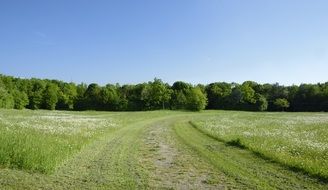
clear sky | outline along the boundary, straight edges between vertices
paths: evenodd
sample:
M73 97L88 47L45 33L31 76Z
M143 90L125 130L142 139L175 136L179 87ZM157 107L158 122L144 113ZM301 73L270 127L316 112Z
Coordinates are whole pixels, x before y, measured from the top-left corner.
M136 83L149 81L156 77L170 83L181 80L195 84L220 81L237 82L252 80L262 83L272 83L277 82L284 84L314 83L328 81L328 0L322 0L27 0L0 0L0 73L20 77L31 77L57 79L67 81L105 84L110 83Z

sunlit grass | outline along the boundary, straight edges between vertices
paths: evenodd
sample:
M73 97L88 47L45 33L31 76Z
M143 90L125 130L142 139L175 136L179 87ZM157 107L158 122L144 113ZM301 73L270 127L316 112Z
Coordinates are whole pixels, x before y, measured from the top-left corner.
M0 167L12 168L45 173L51 173L58 166L74 154L78 152L86 145L92 142L96 139L107 135L110 133L131 123L141 122L146 121L152 118L160 117L166 115L174 115L180 112L168 111L136 112L105 112L87 111L83 112L63 111L52 111L40 110L36 111L30 110L10 110L2 109L0 112Z
M103 116L95 115L85 115L76 113L64 112L40 111L34 111L26 110L22 111L12 110L0 110L0 166L21 169L46 173L53 171L56 166L74 153L80 150L83 146L102 134L114 129L119 126L110 115Z
M300 170L314 176L327 180L328 178L328 114L324 113L263 113L241 112L219 112L214 116L205 116L200 119L195 119L192 121L198 129L216 138L226 141L228 145L237 142L239 147L245 148L249 149L258 155L272 160L282 164L294 170Z
M328 114L324 113L268 113L221 111L207 111L200 113L179 112L171 111L137 112L82 112L14 110L0 110L0 168L6 167L46 173L51 173L55 168L80 150L86 145L98 138L127 125L146 121L152 118L170 115L174 116L190 115L191 121L202 131L216 138L226 142L230 146L235 146L248 149L261 156L282 164L292 169L299 170L324 179L328 179Z

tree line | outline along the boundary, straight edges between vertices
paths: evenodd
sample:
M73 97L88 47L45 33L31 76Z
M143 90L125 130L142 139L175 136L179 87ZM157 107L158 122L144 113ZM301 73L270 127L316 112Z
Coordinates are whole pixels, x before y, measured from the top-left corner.
M68 110L92 110L115 111L134 111L166 109L177 110L189 110L196 111L207 109L239 110L256 111L328 111L328 83L306 84L287 86L277 84L261 84L251 81L247 81L241 84L233 83L218 82L205 85L200 84L194 85L184 82L178 81L170 85L157 78L150 82L133 85L106 84L104 87L94 83L88 85L84 83L79 84L63 82L58 80L38 79L34 78L30 79L22 79L4 75L0 75L0 108L31 109Z

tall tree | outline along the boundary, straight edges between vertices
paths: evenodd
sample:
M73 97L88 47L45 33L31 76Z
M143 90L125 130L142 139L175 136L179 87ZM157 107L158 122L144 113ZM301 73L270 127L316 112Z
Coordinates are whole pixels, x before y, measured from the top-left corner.
M155 78L153 82L149 82L148 85L146 85L142 92L141 96L143 101L144 101L147 108L148 109L152 110L155 109L161 109L159 108L165 109L165 104L169 102L171 95L171 91L168 86L169 85L164 84L160 79Z
M258 111L266 111L268 107L268 103L266 98L262 95L257 93L255 96L256 101L255 110Z
M86 109L86 102L85 93L87 89L87 85L85 83L81 83L76 86L76 89L77 95L74 102L74 109L77 110L82 110Z
M97 84L93 83L89 85L85 92L84 96L86 105L86 109L90 109L97 110L101 109L101 93L100 95L101 90L100 86Z
M171 86L157 78L150 82L133 85L112 85L100 86L94 83L89 85L83 84L66 83L58 80L23 79L2 75L0 73L0 107L21 109L25 108L36 109L51 109L84 110L88 109L99 110L129 110L133 111L144 110L151 110L167 108L174 109L194 109L191 102L197 102L195 97L201 97L201 95L197 96L195 91L200 91L206 99L208 96L208 104L207 109L227 109L257 111L321 111L328 111L328 83L306 84L288 86L284 86L277 84L264 84L262 85L252 81L247 81L241 84L233 83L212 83L205 86L200 84L196 86L180 81L176 82ZM289 106L281 107L286 99Z
M13 92L14 102L14 108L17 109L23 109L29 104L29 100L27 94L23 91L19 91L15 89Z
M0 108L5 108L10 109L14 108L14 100L13 96L9 93L8 92L5 88L1 87L0 88Z
M170 103L171 109L187 109L187 99L186 95L189 90L193 88L193 86L192 85L181 81L178 81L174 83L171 88L172 90Z
M33 109L39 109L42 107L43 101L43 97L45 88L45 84L46 82L36 79L31 79L31 87L28 92L29 99L29 103L28 108Z
M112 111L119 110L120 106L119 107L120 102L120 99L117 88L113 85L108 84L103 88L102 88L100 93L101 101L104 110L110 110Z
M206 88L206 90L208 101L208 108L211 109L225 109L229 108L228 99L232 92L232 88L231 84L222 82L224 83L213 83L209 84Z
M47 109L51 110L55 110L57 102L58 102L58 89L59 89L57 85L52 83L48 83L45 88L43 97L44 99L44 108Z
M64 109L73 110L74 108L74 104L77 98L77 96L78 94L76 85L73 83L60 83L59 87L60 87L58 94L58 98L57 109Z
M207 99L205 95L201 90L199 87L195 87L188 90L186 94L187 103L186 108L189 110L195 111L199 111L205 109L205 108L207 104Z

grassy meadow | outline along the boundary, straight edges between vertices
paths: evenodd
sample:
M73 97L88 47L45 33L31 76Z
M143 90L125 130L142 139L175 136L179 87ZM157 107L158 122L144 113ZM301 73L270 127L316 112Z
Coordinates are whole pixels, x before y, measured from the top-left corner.
M275 161L293 169L303 171L311 175L327 180L328 176L328 115L324 113L260 113L227 111L229 112L219 112L214 116L199 118L192 121L196 128L213 137L226 142L227 144L249 149L260 156Z
M0 164L5 167L29 170L47 173L52 171L56 166L73 154L79 151L83 146L104 133L114 130L119 126L116 120L110 116L103 117L90 114L74 114L67 112L32 111L28 110L21 111L13 110L1 110L0 115Z
M258 112L218 111L188 112L178 111L122 112L106 112L88 111L82 112L33 110L0 110L0 189L152 189L291 189L326 189L328 172L328 113L280 113Z

